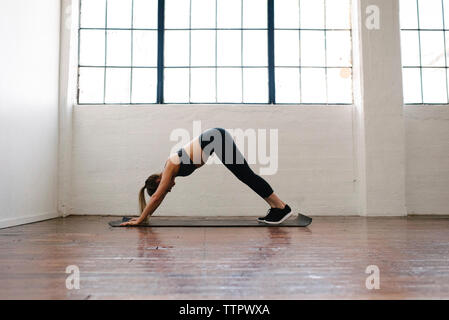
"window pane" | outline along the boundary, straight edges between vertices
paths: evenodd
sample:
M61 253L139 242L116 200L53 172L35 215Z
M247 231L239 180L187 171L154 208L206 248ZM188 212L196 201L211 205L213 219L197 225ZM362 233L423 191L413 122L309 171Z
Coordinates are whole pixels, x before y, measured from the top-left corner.
M300 103L300 82L299 84L300 73L299 68L279 68L275 68L276 94L276 103Z
M189 66L189 31L165 31L164 47L164 66Z
M104 68L79 68L79 103L103 103L104 85Z
M81 2L80 23L81 28L105 28L106 10L106 0L82 0Z
M421 94L421 83L420 68L403 68L403 85L404 99L404 103L422 103Z
M330 29L350 29L351 25L351 7L350 0L326 0L326 27Z
M243 0L243 28L267 28L267 0Z
M275 66L299 66L299 31L293 30L275 30Z
M444 35L443 31L421 31L421 46L422 66L445 66L444 49Z
M156 103L157 81L157 68L134 68L132 74L133 79L132 84L132 103Z
M327 66L352 66L351 51L351 38L350 31L327 31L326 39L327 53Z
M198 31L191 31L191 66L215 66L215 31L210 31L204 30Z
M442 0L419 0L419 23L421 29L443 29L443 23L442 18L443 20L442 7Z
M190 0L165 0L165 28L169 29L178 28L185 28L183 29L189 28L190 18Z
M324 31L301 31L301 64L304 66L325 66L325 48Z
M324 28L324 14L325 16L324 7L324 0L301 0L300 17L301 28Z
M212 0L191 0L191 28L215 28L215 0L211 1Z
M107 28L130 28L132 19L132 0L108 0L107 5L107 13L108 11L107 20Z
M202 103L216 103L215 84L215 68L198 68L196 69L191 69L191 102Z
M243 68L243 103L268 103L268 68Z
M242 69L238 68L217 68L217 102L230 103L242 103Z
M233 30L227 30L225 31L217 31L217 66L241 66L241 31Z
M417 29L418 27L418 22L417 1L415 0L400 0L400 20L401 28L404 29Z
M131 66L131 31L126 31L109 30L107 33L107 66Z
M250 31L243 31L243 66L268 66L267 45L267 31L252 30Z
M80 30L80 65L103 66L105 62L105 32L102 30Z
M302 103L326 103L326 89L325 68L302 68L301 79Z
M423 95L424 103L447 103L446 84L446 70L442 68L423 68L422 73L423 91Z
M105 103L130 103L130 68L106 68L106 82L105 99Z
M274 15L275 28L294 28L299 29L299 4L300 0L274 0L274 11L275 17Z
M217 0L217 28L241 28L241 0Z
M133 23L133 27L142 29L145 28L153 29L157 29L158 25L158 0L133 0L134 2Z
M327 70L328 92L328 103L352 103L352 76L350 68L332 68Z
M402 62L403 66L420 66L419 43L418 31L401 31L401 42Z
M157 31L141 31L135 30L133 33L134 40L133 41L133 66L157 66Z
M164 102L169 103L189 103L189 68L166 68L164 71Z

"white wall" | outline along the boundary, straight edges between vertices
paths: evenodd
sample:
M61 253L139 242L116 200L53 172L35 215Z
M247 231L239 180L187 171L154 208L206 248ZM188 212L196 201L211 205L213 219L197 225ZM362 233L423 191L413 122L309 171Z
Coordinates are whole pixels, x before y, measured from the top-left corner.
M59 126L58 179L58 211L63 217L69 214L71 199L72 151L73 101L76 101L78 64L78 21L75 17L79 17L79 2L75 0L61 0L61 12L63 15L61 20L60 37L60 58L59 79L60 83L59 92Z
M405 196L405 135L403 111L403 100L400 37L399 14L399 1L383 0L360 0L354 13L362 19L354 28L360 31L357 38L353 38L354 45L359 48L360 65L354 67L360 70L361 86L360 100L356 99L357 123L356 133L358 138L356 147L357 151L359 178L360 214L368 216L397 216L406 215ZM380 22L378 26L369 23L371 14L369 8L377 8L380 18ZM359 93L355 92L356 98Z
M103 107L81 106L75 108L73 129L74 135L73 155L72 200L70 214L128 214L137 212L137 193L147 176L161 169L175 142L169 141L170 131L176 128L185 128L192 134L193 121L202 120L202 130L212 127L237 128L279 128L279 169L276 175L265 177L279 195L294 208L315 214L332 215L354 215L358 213L356 197L352 123L352 106L323 107L317 106L279 106L275 107L245 106L194 106ZM158 211L158 215L257 215L265 212L266 204L245 185L240 182L222 165L204 166L187 178L177 178L177 184ZM253 165L256 172L258 167Z
M59 0L1 0L0 5L0 68L1 72L0 81L0 227L35 221L57 216L56 200L57 194L58 98L59 38L60 5Z
M129 214L137 211L137 191L148 174L160 169L170 149L175 143L168 140L171 128L183 127L192 132L192 120L202 120L203 128L216 126L248 128L256 125L266 128L274 128L280 124L279 171L278 175L265 177L280 196L297 208L313 215L353 215L359 213L357 187L353 180L358 177L354 163L351 112L351 107L277 107L273 108L228 106L225 110L218 107L92 107L75 107L73 162L72 206L69 213L76 214ZM406 180L406 206L408 214L449 214L449 106L412 106L408 105L404 107L406 140ZM230 175L223 166L202 167L189 178L178 178L176 186L158 211L158 215L223 215L229 212L244 215L254 215L263 211L264 205L257 196ZM206 185L211 181L216 181L217 185Z
M449 214L449 106L405 106L406 130L406 201L409 214Z

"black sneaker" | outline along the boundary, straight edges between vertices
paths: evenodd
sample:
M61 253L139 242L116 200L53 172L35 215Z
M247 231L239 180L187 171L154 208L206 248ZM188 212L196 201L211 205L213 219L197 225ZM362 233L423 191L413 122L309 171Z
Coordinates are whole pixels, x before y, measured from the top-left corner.
M267 214L263 217L259 217L257 218L258 222L265 222L265 219L270 213L274 208L270 208L267 212Z
M269 213L268 214L264 219L262 222L269 224L279 224L283 222L289 218L293 213L288 205L285 205L284 209L274 208L270 209Z

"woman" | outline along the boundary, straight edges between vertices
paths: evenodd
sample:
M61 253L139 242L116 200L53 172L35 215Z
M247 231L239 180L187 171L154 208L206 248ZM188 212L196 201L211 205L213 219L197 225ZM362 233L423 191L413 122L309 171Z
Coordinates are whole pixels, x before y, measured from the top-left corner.
M190 175L194 171L205 163L210 155L214 152L225 166L241 181L247 185L261 197L270 205L270 209L265 217L258 218L258 221L270 224L280 224L291 216L292 212L290 207L280 200L268 183L262 178L253 172L245 159L237 147L231 135L225 130L221 128L214 128L206 131L169 157L165 164L163 172L151 175L146 181L144 186L139 193L139 200L141 215L121 224L122 226L137 225L141 223L151 216L162 202L167 193L170 192L175 184L175 178L179 176L184 177ZM146 205L145 196L145 188L150 197L150 201Z

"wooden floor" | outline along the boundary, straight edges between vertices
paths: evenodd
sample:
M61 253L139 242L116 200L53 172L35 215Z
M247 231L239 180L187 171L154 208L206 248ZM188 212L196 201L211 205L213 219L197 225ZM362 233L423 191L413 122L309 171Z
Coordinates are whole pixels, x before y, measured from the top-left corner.
M111 217L77 217L52 220L0 230L0 299L141 299L344 299L410 299L449 298L449 218L367 218L351 217L315 217L310 228L202 228L111 228L107 224ZM366 277L365 268L370 265L377 265L380 270L380 290L368 290L365 286ZM66 290L67 265L77 265L80 270L81 288L77 290Z

